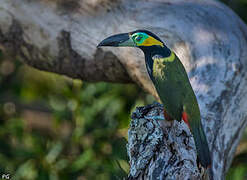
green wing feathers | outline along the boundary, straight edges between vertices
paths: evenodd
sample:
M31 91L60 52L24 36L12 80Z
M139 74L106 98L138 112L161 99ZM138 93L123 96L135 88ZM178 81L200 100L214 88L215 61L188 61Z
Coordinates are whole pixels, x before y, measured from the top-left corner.
M154 63L153 66L153 82L165 109L172 118L177 120L180 121L182 116L184 100L185 100L186 96L188 96L188 92L192 90L185 70L179 59L175 56L175 59L172 61L168 61L160 56L155 56L155 58L153 58Z
M179 121L181 120L182 114L184 117L184 112L188 122L187 122L190 128L193 135L199 159L202 166L206 168L211 165L211 160L207 140L202 127L201 122L200 112L196 97L192 88L188 77L186 71L184 67L176 55L173 60L167 60L167 58L163 58L160 56L155 56L153 59L154 62L153 67L153 82L157 91L166 111L170 117Z

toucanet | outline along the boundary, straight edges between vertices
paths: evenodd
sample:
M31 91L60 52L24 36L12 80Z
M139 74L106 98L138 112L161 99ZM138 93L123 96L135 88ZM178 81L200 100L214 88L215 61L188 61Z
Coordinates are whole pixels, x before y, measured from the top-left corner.
M196 147L199 161L202 166L206 168L210 167L211 163L211 159L208 144L201 122L200 112L197 100L184 67L179 59L174 52L169 49L162 41L161 39L154 34L146 30L137 30L132 32L119 34L111 36L103 40L98 46L129 47L138 47L144 52L147 71L154 85L164 107L164 116L166 120L176 120L181 121L182 118L190 129L192 133Z

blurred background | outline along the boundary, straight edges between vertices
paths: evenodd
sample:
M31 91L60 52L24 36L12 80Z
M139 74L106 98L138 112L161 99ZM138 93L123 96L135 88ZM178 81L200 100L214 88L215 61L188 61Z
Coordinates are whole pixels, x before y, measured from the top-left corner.
M4 55L0 49L0 161L0 170L1 174L10 174L11 179L23 179L27 180L40 179L49 179L53 180L64 179L77 179L81 180L92 179L100 179L104 180L113 179L121 179L127 175L129 168L126 149L128 127L130 119L130 115L136 106L140 106L154 102L154 98L144 92L136 85L130 84L89 83L71 79L64 76L54 74L40 71L23 64L16 60L10 59ZM237 149L235 157L226 178L237 180L247 179L247 130L245 133ZM221 0L230 7L247 23L247 0Z

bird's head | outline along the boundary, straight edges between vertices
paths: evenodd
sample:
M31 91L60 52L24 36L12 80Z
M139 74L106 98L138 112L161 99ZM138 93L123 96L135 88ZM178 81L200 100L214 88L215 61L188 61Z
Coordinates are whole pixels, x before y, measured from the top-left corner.
M100 42L99 46L97 47L104 46L123 47L140 47L140 48L144 47L159 46L164 47L164 44L159 37L158 37L152 33L146 30L136 30L136 31L114 35L107 38Z

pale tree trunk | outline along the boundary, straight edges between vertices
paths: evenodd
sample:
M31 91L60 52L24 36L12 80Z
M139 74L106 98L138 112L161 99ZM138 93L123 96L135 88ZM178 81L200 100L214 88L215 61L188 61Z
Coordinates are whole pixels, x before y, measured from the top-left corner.
M129 137L127 148L131 167L128 179L178 179L184 180L193 179L199 179L203 177L207 177L206 173L203 172L203 169L197 167L197 157L194 142L189 130L185 123L176 121L171 122L159 119L159 116L163 114L163 107L159 104L155 103L144 107L138 107L132 115L132 120L130 125L128 137Z
M157 34L170 48L174 50L184 65L188 73L200 106L203 126L208 140L213 160L212 167L215 179L223 179L232 161L236 147L247 124L247 96L247 80L246 76L247 68L247 26L230 9L218 2L207 0L151 0L124 1L118 0L113 1L101 0L90 1L86 0L32 0L1 0L0 7L0 46L9 56L14 57L38 69L67 75L71 77L93 82L99 81L118 82L124 83L135 82L149 92L157 97L150 80L147 75L142 51L132 48L109 48L97 49L96 45L104 38L115 33L127 32L139 29L147 29ZM197 178L200 173L195 162L196 157L193 143L189 135L188 144L193 149L183 148L187 146L181 141L190 134L183 125L175 121L171 130L160 126L161 122L153 121L148 122L146 118L136 116L140 118L133 118L130 129L128 149L131 160L130 178L137 178L134 168L138 168L135 164L131 152L139 151L131 146L136 143L142 148L140 152L152 152L156 155L141 156L143 167L137 172L145 177L155 169L157 173L153 173L152 179L160 177L173 179L191 176ZM184 159L189 159L183 164L178 166L183 168L180 173L180 177L176 176L171 169L178 161L167 159L173 153ZM146 140L134 142L135 138L149 133L150 127L157 135L150 136L150 140L157 149L148 151ZM144 122L147 123L148 128L134 128L142 127ZM187 150L182 154L177 150L181 149ZM156 161L161 168L154 168ZM176 136L185 131L180 139ZM161 158L163 163L158 163ZM174 142L174 146L168 147ZM166 155L166 149L170 150ZM173 161L175 164L168 164Z

